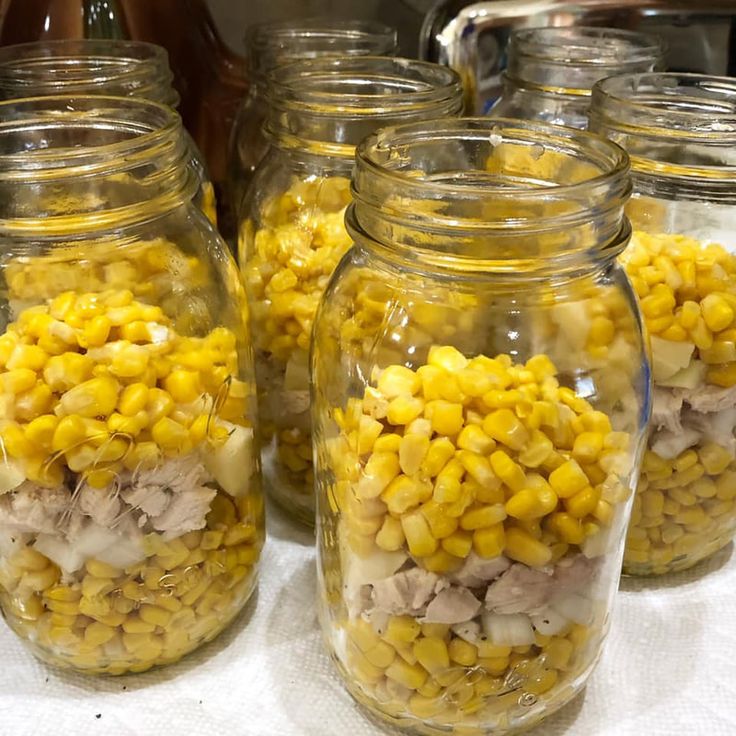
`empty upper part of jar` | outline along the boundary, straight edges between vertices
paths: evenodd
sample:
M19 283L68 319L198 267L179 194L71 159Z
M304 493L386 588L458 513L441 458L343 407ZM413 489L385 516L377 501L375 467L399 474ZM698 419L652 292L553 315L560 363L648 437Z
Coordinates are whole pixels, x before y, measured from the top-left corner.
M449 267L529 277L529 271L572 268L614 258L625 245L630 230L622 210L630 191L627 155L621 148L586 132L529 121L480 119L450 119L385 128L365 140L358 148L353 187L355 202L348 215L347 224L359 241L367 240L388 254L401 249L411 252L411 259Z
M104 40L83 39L79 40L53 40L0 47L0 96L5 99L39 96L68 94L79 95L101 93L111 95L140 97L174 107L178 105L179 97L173 86L173 75L169 67L168 54L164 48L150 43L121 40Z
M632 158L632 172L637 193L657 193L683 199L706 200L728 203L736 203L736 83L733 79L693 74L654 73L625 75L600 81L594 86L589 115L591 129L608 137L626 148Z
M0 102L0 232L43 238L117 228L133 223L153 219L192 199L198 182L187 163L189 150L183 137L180 117L169 107L140 99L98 96L78 97L57 97L50 96Z
M512 34L509 45L506 78L521 85L543 88L566 94L589 95L593 84L600 79L619 73L651 71L660 67L664 50L663 42L655 36L642 33L610 28L584 27L551 27L522 29Z
M357 143L379 127L429 117L455 116L462 110L462 87L458 74L451 69L431 63L398 58L374 57L320 59L281 67L269 76L270 113L265 130L274 143L282 148L299 148L315 153L352 158Z
M297 61L322 57L389 55L397 50L397 34L395 29L377 22L349 20L338 20L318 17L309 19L269 22L252 25L246 33L245 42L251 73L256 83L263 82L268 74L280 66Z

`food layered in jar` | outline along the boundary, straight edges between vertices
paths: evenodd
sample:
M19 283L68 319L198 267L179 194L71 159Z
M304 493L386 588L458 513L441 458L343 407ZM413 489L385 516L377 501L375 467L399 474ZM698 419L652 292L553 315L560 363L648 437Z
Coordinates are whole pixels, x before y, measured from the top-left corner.
M171 285L171 256L177 253L182 265L189 261L174 246L165 242L141 245L129 258L103 266L104 259L70 271L69 286L90 285L103 269L109 289L61 291L50 281L64 269L43 271L44 257L20 260L6 267L10 319L0 339L0 436L3 456L0 468L0 597L7 622L45 661L86 671L120 674L174 661L217 634L237 614L252 590L262 537L262 510L250 409L253 387L242 379L242 336L223 326L196 332L197 309L175 321L157 304L182 298ZM155 272L158 258L160 278L138 272L132 264L148 263ZM113 285L117 278L133 289Z
M517 719L552 707L567 683L574 684L591 669L607 624L608 584L601 570L620 541L629 493L627 482L630 435L613 430L609 417L558 381L556 366L542 353L521 364L507 355L467 357L452 346L431 347L426 363L414 369L398 364L374 371L361 399L351 399L345 409L332 409L340 433L326 443L335 477L326 499L336 517L338 559L325 561L329 603L343 599L342 617L333 623L332 644L354 694L390 717L414 716L438 727L511 727Z
M688 236L637 232L622 259L637 294L651 341L654 388L650 439L642 469L628 534L625 561L626 571L636 574L658 573L686 569L731 541L736 525L736 316L736 257L718 244L702 242Z

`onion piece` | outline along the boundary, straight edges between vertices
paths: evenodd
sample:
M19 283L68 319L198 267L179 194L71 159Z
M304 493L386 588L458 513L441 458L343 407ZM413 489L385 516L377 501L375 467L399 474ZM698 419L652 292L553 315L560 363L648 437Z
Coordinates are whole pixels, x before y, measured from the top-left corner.
M474 645L477 644L481 636L481 627L479 623L475 621L467 621L462 623L453 625L451 629L458 637L469 643Z
M573 593L552 602L551 607L555 612L577 624L588 626L593 622L593 605L592 601L584 596L577 593Z
M236 498L246 495L249 491L253 467L252 455L253 429L225 422L221 422L227 429L230 434L227 440L220 446L212 450L207 451L204 461L205 466L225 492Z
M531 622L534 627L540 634L547 635L555 635L561 632L569 625L570 621L552 608L546 608L542 611L530 616Z
M494 646L523 646L533 644L535 640L535 634L529 617L523 613L511 614L483 613L482 618L484 631Z
M46 534L39 534L33 546L38 551L44 555L54 563L66 574L72 574L81 568L84 564L86 558L82 553L71 544L59 537Z

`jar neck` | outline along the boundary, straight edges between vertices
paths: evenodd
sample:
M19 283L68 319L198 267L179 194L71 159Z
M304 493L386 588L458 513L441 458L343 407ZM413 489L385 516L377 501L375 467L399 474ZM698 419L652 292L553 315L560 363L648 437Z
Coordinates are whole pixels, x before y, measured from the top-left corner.
M570 98L589 98L593 85L600 79L622 73L647 72L661 67L664 50L662 43L655 36L616 29L585 27L523 29L512 34L508 52L508 66L505 76L509 83L519 89L542 92Z
M164 49L153 44L118 40L83 40L46 41L9 46L0 48L0 96L4 99L57 95L84 95L99 94L141 98L173 107L178 105L179 97L173 86L173 75L169 67L168 56Z
M631 229L622 209L630 193L627 156L620 148L588 133L528 121L476 119L462 119L407 125L377 132L358 147L354 177L354 199L347 216L348 229L359 244L408 267L452 271L456 277L484 277L520 281L588 274L609 264L624 249Z
M77 97L49 97L0 102L0 231L5 237L43 240L84 238L94 232L116 230L158 218L191 201L197 187L196 177L188 165L189 155L179 116L168 107L142 100L99 96Z
M283 149L295 149L311 154L351 159L359 142L380 127L421 120L459 115L462 109L463 101L462 87L457 73L445 66L405 59L378 57L323 59L289 65L276 70L269 78L269 115L264 128L273 145Z
M343 21L326 18L314 18L295 21L270 22L252 25L246 33L244 40L247 54L250 76L258 94L265 94L269 74L279 67L292 63L311 59L337 57L381 56L395 53L397 46L397 33L395 29L377 22L359 21Z
M736 205L736 83L733 79L694 74L656 73L624 76L603 80L594 87L589 114L590 129L613 140L627 150L631 158L634 187L637 192L672 199L702 200Z

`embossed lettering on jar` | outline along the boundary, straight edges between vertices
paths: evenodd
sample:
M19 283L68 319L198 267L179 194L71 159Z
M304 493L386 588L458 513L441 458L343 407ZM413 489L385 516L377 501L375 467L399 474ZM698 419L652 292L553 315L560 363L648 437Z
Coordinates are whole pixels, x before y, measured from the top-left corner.
M14 99L39 96L68 95L109 95L129 97L139 97L175 108L179 105L179 96L173 86L173 78L166 50L154 44L114 39L70 39L66 40L50 40L0 47L0 99ZM190 164L198 179L199 185L194 199L195 203L216 227L217 223L215 194L202 156L192 138L183 130L189 152Z
M632 574L657 574L689 568L727 544L736 532L736 257L736 162L733 153L736 142L736 85L732 79L693 75L655 74L623 76L602 82L594 88L590 127L618 142L631 153L635 194L628 207L635 234L622 259L636 290L651 341L654 393L651 434L629 528L624 570Z
M330 651L351 694L375 714L416 734L503 733L526 728L565 704L582 688L597 659L607 631L649 408L648 366L633 293L617 258L631 233L622 209L630 191L627 156L621 149L587 133L532 122L472 119L398 126L380 131L360 145L347 224L355 244L330 282L314 326L313 366L321 620Z
M141 100L99 97L45 97L0 103L0 269L2 273L0 341L0 603L6 621L41 660L90 673L123 674L173 662L218 634L242 608L254 588L264 526L258 455L254 442L255 393L244 297L235 265L219 237L191 204L197 183L187 163L188 153L178 116L167 107Z
M313 523L314 507L308 361L312 323L325 286L351 242L344 225L345 209L350 200L350 178L357 142L383 124L459 114L462 103L461 85L455 72L443 66L402 59L367 57L355 59L317 60L281 68L271 76L271 112L266 129L273 144L249 188L245 218L241 226L239 255L249 301L254 339L264 457L264 474L270 494L288 511L308 523Z
M610 28L576 26L522 29L512 32L508 48L508 66L503 76L504 84L502 95L491 108L490 116L539 120L584 129L587 125L586 114L593 85L599 80L616 74L653 71L663 68L663 43L658 37L642 33Z

